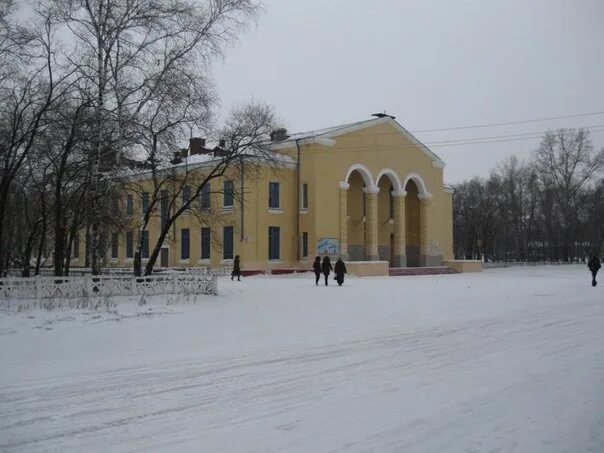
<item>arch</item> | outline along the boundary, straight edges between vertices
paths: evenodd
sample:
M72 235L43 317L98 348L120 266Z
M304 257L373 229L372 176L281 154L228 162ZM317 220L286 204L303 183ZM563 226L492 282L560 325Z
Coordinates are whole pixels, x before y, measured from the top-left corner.
M416 173L409 173L405 179L403 186L403 190L405 189L409 181L412 180L416 185L419 191L418 198L431 198L432 195L428 192L425 182L421 176Z
M400 193L404 190L404 186L401 185L400 179L395 171L389 168L386 168L381 170L376 179L374 184L378 185L380 180L383 176L387 176L392 184L394 191Z
M349 179L353 171L358 171L362 177L365 184L366 188L372 188L375 186L373 178L371 173L369 169L365 166L361 164L353 164L348 170L344 181L347 183L349 182Z

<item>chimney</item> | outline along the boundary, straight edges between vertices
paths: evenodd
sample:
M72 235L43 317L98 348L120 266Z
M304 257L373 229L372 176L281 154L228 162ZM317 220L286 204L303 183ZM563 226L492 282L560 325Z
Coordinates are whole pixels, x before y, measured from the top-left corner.
M190 151L186 148L182 148L181 151L181 156L184 160L185 159L188 157L188 152Z
M286 140L289 136L287 133L287 129L283 128L279 128L273 131L272 131L270 135L271 141L275 142L280 141Z
M226 144L225 140L223 139L221 139L218 146L223 149L225 148Z
M172 165L174 165L182 163L182 152L176 151L175 153L174 151L174 156L172 160L170 161Z
M206 141L204 138L195 137L191 137L189 141L190 155L204 154Z

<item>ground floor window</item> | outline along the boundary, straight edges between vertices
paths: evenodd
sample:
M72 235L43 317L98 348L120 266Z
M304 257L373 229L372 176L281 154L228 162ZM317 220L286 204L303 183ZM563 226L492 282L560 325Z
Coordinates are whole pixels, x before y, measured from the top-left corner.
M210 260L211 237L210 228L205 227L201 229L201 259L206 260Z
M190 257L190 231L187 227L186 229L181 229L181 260L188 260Z
M111 252L111 256L114 260L118 258L119 248L119 242L118 233L113 233L112 235Z
M74 236L73 243L73 247L72 245L73 251L73 257L74 259L78 259L79 257L79 235L77 232Z
M308 234L307 232L303 232L302 239L302 258L307 258L308 256Z
M142 251L141 249L142 258L149 258L149 232L146 230L142 232Z
M223 259L228 260L233 259L233 226L224 226L223 229Z
M276 260L280 259L280 227L270 226L268 232L268 242L269 250L268 252L269 256L269 260Z
M133 258L134 252L134 239L133 232L129 230L126 234L126 258Z

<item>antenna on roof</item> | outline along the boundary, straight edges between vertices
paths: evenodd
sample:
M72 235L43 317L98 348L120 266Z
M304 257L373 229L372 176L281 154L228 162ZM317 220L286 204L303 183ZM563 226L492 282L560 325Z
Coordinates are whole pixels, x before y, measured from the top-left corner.
M397 117L387 114L385 110L383 113L375 113L371 115L371 116L379 118L388 117L394 120Z

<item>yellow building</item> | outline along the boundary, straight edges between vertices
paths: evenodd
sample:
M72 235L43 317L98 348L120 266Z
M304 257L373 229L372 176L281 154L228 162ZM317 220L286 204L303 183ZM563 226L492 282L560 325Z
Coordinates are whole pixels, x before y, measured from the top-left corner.
M235 254L241 256L242 270L307 269L316 255L341 256L347 262L387 261L390 267L435 266L452 257L452 189L443 184L444 162L388 115L369 120L291 136L283 129L273 133L272 149L279 158L277 167L260 166L251 174L243 175L235 169L220 179L213 180L201 202L208 215L182 214L165 239L157 267L206 267L217 268L230 265ZM129 228L113 236L106 258L107 265L125 267L132 266L141 207L145 202L143 193L133 191L126 194L126 211L133 218ZM205 144L201 139L192 139L190 156L184 158L191 165L196 161L199 173L204 171L204 161L196 148ZM160 211L151 220L145 242L156 243L162 215Z

